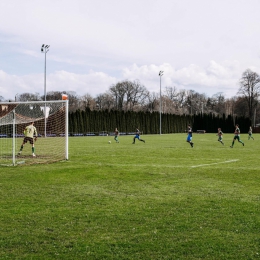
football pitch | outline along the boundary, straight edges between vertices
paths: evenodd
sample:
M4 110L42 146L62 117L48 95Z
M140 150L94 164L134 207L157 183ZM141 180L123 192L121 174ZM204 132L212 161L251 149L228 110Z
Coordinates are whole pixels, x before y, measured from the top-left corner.
M22 165L14 167L0 167L0 203L1 207L0 220L0 259L183 259L260 259L260 167L259 163L260 147L260 135L254 134L255 140L248 140L248 135L242 133L241 138L245 145L235 142L234 148L230 148L234 134L224 134L223 139L225 146L218 142L216 134L193 134L194 149L187 143L185 134L170 134L168 135L143 135L144 143L137 140L132 145L132 136L119 136L120 143L116 143L111 136L97 137L70 137L69 142L69 161L50 164L30 165ZM36 153L42 148L36 142Z

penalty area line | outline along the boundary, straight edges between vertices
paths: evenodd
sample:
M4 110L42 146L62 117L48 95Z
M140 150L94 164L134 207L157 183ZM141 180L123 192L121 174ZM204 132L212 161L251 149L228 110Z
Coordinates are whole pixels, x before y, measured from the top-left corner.
M236 162L239 160L237 159L232 159L234 160L230 160L221 162L206 164L196 165L190 167L193 168L207 166L215 165L229 163Z

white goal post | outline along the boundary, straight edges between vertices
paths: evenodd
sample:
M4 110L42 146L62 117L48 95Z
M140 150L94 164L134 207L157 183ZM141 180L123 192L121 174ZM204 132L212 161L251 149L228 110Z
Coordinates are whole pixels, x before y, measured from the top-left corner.
M38 101L16 102L0 102L0 165L8 165L46 163L64 160L68 160L69 155L68 152L68 100L59 100L55 101ZM26 140L25 137L26 132L24 132L25 128L32 123L33 122L37 132L37 139L32 142L32 138Z

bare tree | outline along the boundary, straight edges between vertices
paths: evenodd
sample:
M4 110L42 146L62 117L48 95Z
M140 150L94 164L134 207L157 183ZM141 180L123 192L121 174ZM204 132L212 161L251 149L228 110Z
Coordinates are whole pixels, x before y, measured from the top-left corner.
M176 87L166 87L165 90L165 94L163 100L164 98L164 104L166 104L166 113L175 114L179 113L180 111L180 105L178 101L178 98L180 94L177 89Z
M234 113L235 109L235 105L237 98L233 98L235 97L228 99L225 100L225 114L228 115L234 115L235 111Z
M42 100L40 94L38 93L32 94L34 93L24 93L20 94L18 96L18 93L15 97L16 101L40 101Z
M113 96L115 100L115 105L116 109L120 110L121 112L123 109L123 105L126 94L126 90L124 82L119 82L115 85L112 85L109 90L109 91Z
M240 87L238 93L240 95L245 98L248 108L248 114L249 118L253 121L254 110L256 109L258 102L258 98L260 94L260 80L259 76L256 72L252 72L249 68L242 74L242 78L240 80Z
M177 101L177 105L179 112L183 114L184 112L185 114L185 104L187 96L186 91L187 90L182 89L178 92Z
M234 115L239 116L241 116L245 117L249 114L248 111L248 107L247 100L243 97L238 97L235 102L234 107Z
M176 87L166 87L165 90L166 96L173 101L176 101L178 97L179 93Z
M211 97L207 97L205 94L201 94L192 90L187 90L183 89L179 90L175 87L166 87L161 97L162 105L162 113L181 114L210 113L220 114L224 113L227 114L249 116L252 121L254 116L260 119L260 110L258 116L257 106L260 93L260 79L258 74L248 69L242 75L240 82L240 87L238 93L240 97L235 97L226 100L224 96L221 92L215 94ZM102 110L106 109L109 110L114 109L122 111L147 111L152 112L160 110L160 100L159 93L151 93L137 80L133 81L125 80L117 83L109 88L108 92L97 95L95 98L88 94L79 97L74 91L51 91L47 93L46 100L60 100L63 94L69 95L69 110L74 111L87 108L93 110L97 109ZM40 96L39 93L23 93L15 96L17 101L31 101L44 100L44 96ZM5 99L0 95L0 102Z
M62 94L66 94L68 95L69 105L69 110L70 112L74 112L78 109L80 108L80 99L76 92L72 91L50 91L46 93L46 99L47 101L52 100L61 100L62 98ZM42 95L42 99L43 101L45 97L43 96Z
M109 93L104 93L106 94L99 94L95 99L96 105L96 109L99 110L106 110L106 109L110 111L111 109L115 109L115 101L113 96Z
M178 109L175 102L166 96L164 94L162 97L162 113L175 114L177 113Z
M206 96L205 94L201 94L193 90L189 90L188 92L187 90L187 95L185 103L188 108L189 113L192 114L202 113L206 112L204 110L206 102Z
M164 101L167 105L167 113L171 113L180 114L187 113L189 114L197 111L199 109L197 108L196 107L196 97L200 94L192 90L188 91L184 89L179 90L178 91L176 87L166 87L165 92L165 96L166 100Z
M116 85L112 85L109 90L109 93L114 97L116 109L121 110L139 110L134 108L139 106L143 100L147 98L148 92L146 88L142 85L141 85L139 81L134 81L124 80L126 81L118 82Z
M153 93L148 92L147 97L147 101L143 106L143 110L148 112L152 112L160 110L159 109L159 94L154 92L151 92Z
M135 81L133 82L129 82L128 87L126 94L127 94L127 99L126 108L129 108L130 110L134 110L134 108L144 103L144 102L148 95L148 92L146 88L142 85L141 85L139 81Z
M94 98L89 94L87 94L83 95L80 99L80 102L81 106L80 104L81 109L89 108L90 110L94 110L96 107L96 102Z
M215 112L216 113L221 114L225 113L225 98L222 92L219 92L215 94L208 100L210 104L211 108L211 112Z

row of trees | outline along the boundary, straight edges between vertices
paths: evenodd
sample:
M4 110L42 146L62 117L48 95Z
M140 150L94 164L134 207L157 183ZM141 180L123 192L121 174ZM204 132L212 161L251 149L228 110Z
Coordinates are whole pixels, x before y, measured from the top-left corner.
M115 110L120 111L147 112L151 113L160 111L160 107L163 114L187 115L210 114L221 115L223 114L241 117L249 117L254 124L260 120L260 111L258 107L260 91L260 79L258 74L248 69L243 73L239 82L239 86L237 96L227 99L220 91L211 97L207 97L204 93L199 93L193 90L186 90L168 86L164 90L160 98L159 93L149 92L138 80L134 81L125 80L109 87L108 91L93 97L88 94L79 97L75 92L59 91L52 91L47 93L46 100L60 100L63 93L69 95L69 106L70 112L74 112L78 110L85 110L86 107L92 111L110 111ZM44 100L44 96L41 96L37 93L33 94L29 93L23 93L15 97L16 101ZM0 101L5 99L0 96Z
M159 122L160 112L148 112L138 111L140 112L112 110L92 111L88 108L84 110L79 110L69 113L69 132L72 134L84 134L93 133L97 134L100 132L113 132L116 126L121 132L133 133L137 127L145 134L158 134L160 130ZM220 126L225 133L234 132L234 124L237 123L240 125L241 132L247 132L251 122L249 118L241 117L225 116L225 114L221 115L209 114L200 114L194 115L188 115L162 114L162 133L166 134L169 133L181 133L186 131L188 124L192 124L194 131L201 130L206 130L206 132L216 132Z

